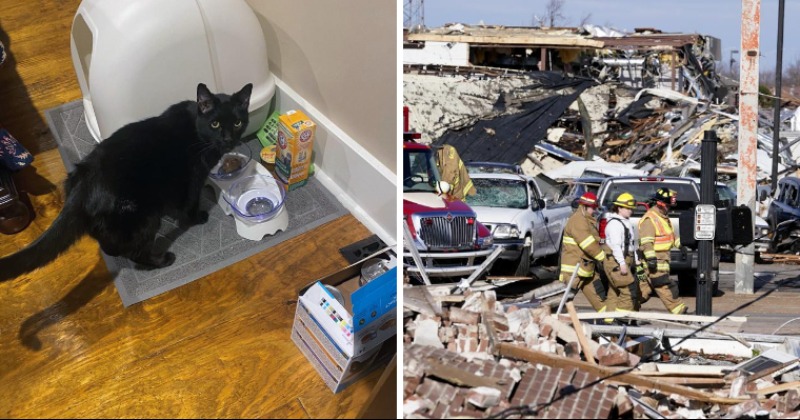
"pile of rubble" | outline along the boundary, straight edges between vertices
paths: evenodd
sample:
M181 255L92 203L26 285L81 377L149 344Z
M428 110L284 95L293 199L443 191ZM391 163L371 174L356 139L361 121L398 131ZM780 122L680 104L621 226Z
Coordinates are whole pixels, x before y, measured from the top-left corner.
M718 138L718 163L735 165L738 159L738 116L734 107L724 104L711 104L669 89L636 89L618 82L599 82L542 72L511 77L472 79L461 76L448 77L410 74L404 76L404 102L411 110L410 123L422 133L422 141L456 146L463 160L496 161L521 165L528 175L545 173L572 161L593 160L628 163L651 164L645 168L655 175L700 160L700 143L706 131L714 131ZM769 180L772 168L772 123L765 113L760 120L757 156L759 180ZM792 144L793 136L782 139L778 170L782 175L795 168L800 151L800 143Z
M722 322L712 317L647 313L601 315L616 318L615 325L588 323L598 315L578 313L555 284L546 286L546 296L533 291L529 297L510 301L499 300L493 286L482 281L462 295L450 293L452 285L408 286L404 289L404 333L403 410L405 418L621 418L800 418L800 389L797 342L782 336L747 336L723 331L724 322L741 325L746 319L730 317ZM720 343L719 348L744 347L749 353L711 355L690 348L690 337L702 337ZM635 319L648 324L645 328L617 321ZM773 342L759 345L746 340L755 338ZM672 327L665 329L655 327L660 323ZM684 334L684 339L666 339ZM567 314L557 313L565 306Z

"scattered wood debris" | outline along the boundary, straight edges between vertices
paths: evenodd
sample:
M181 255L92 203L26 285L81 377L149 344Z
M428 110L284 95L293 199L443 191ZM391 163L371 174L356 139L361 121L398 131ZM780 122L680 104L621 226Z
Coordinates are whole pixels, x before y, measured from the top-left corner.
M766 260L778 264L800 264L800 255L788 254L765 254L763 253L759 256L764 260Z
M800 373L797 340L781 336L736 334L737 329L746 321L746 317L732 317L722 320L711 317L654 313L608 314L610 325L594 314L577 312L571 302L566 304L567 314L553 315L561 296L552 293L559 288L555 284L542 287L527 294L527 300L499 300L495 291L484 285L481 290L466 289L462 299L443 299L442 286L407 286L405 295L415 297L405 306L404 329L403 413L405 418L741 418L800 418ZM713 325L719 330L697 339L682 333ZM748 356L728 354L723 350L737 346L748 349ZM692 340L706 340L698 352L690 345ZM669 328L658 327L663 320Z

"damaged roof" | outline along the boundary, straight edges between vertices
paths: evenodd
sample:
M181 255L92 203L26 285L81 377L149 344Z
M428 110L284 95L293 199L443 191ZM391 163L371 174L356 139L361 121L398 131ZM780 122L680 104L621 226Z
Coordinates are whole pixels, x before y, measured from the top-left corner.
M593 80L568 78L558 74L541 72L535 75L539 83L527 87L527 89L545 87L554 94L546 95L540 99L522 103L519 112L501 115L490 119L481 119L472 126L458 130L448 131L433 144L437 145L449 144L455 146L464 161L475 161L486 160L496 162L515 164L521 162L540 140L545 137L548 129L576 99L584 90L596 84ZM554 93L563 91L563 94Z
M438 28L434 28L425 32L409 33L404 34L404 41L419 41L458 42L467 43L475 45L541 46L565 48L574 47L603 49L605 48L622 49L640 48L645 49L669 49L695 43L701 36L700 34L666 33L651 33L658 30L650 29L645 33L628 34L621 36L596 36L583 28L560 28L522 27L488 25L476 26L461 24L452 24Z

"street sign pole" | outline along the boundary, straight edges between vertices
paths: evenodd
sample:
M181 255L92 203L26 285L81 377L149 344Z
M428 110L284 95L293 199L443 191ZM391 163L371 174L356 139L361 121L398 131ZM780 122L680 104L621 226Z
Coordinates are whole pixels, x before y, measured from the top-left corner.
M717 138L714 130L705 131L701 146L701 170L700 203L696 208L695 238L698 239L698 263L696 297L696 315L712 316L713 270L713 257L714 235L716 224L716 208L714 204L714 198L716 174Z

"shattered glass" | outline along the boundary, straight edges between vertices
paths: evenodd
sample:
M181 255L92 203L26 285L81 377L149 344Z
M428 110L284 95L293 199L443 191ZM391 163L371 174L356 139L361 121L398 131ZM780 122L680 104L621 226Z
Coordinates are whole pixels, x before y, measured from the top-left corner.
M522 209L528 207L528 194L527 187L522 180L474 178L472 180L477 192L474 196L467 196L466 203L472 206L478 206L516 208Z

